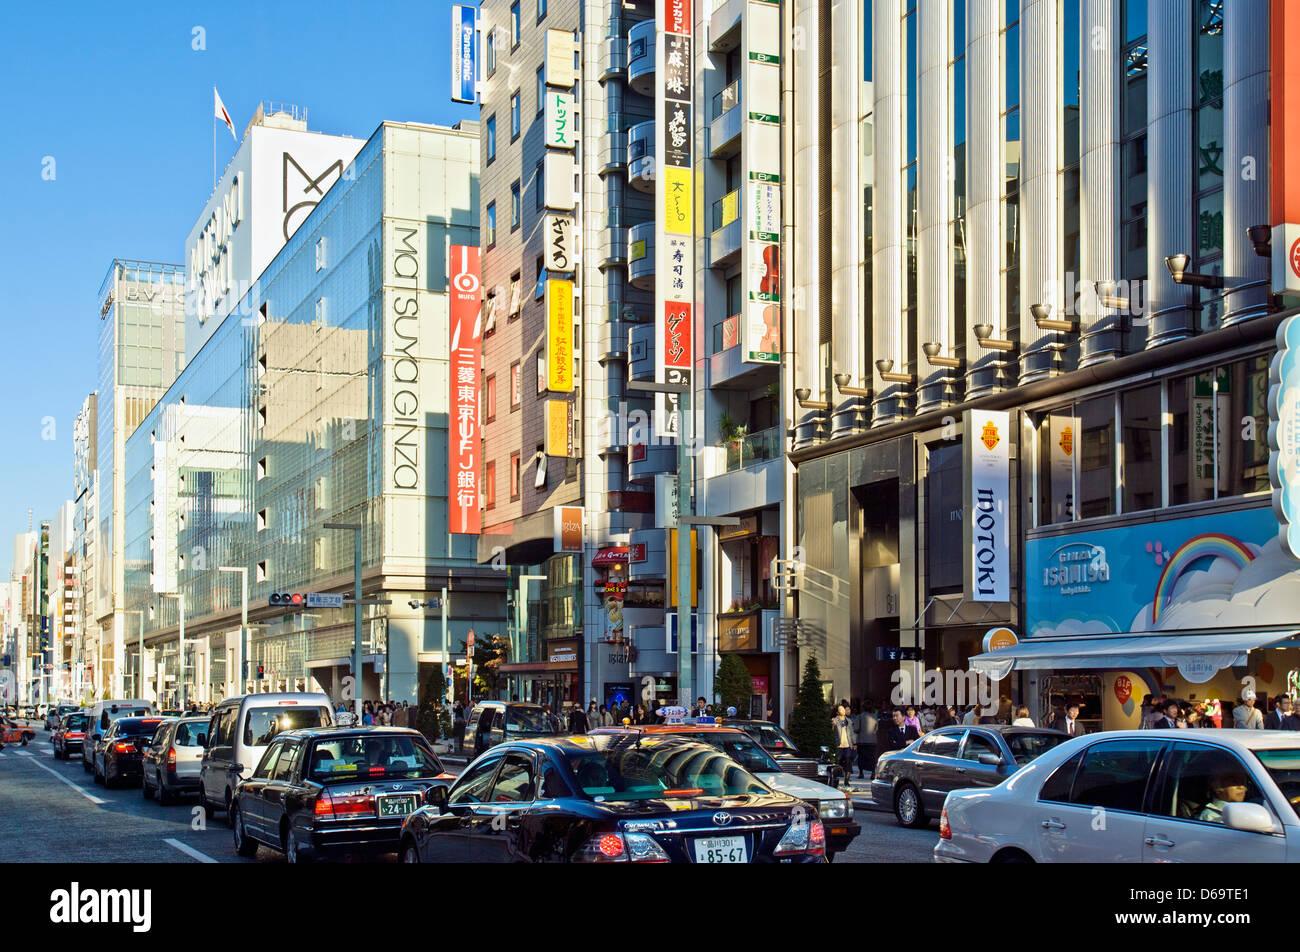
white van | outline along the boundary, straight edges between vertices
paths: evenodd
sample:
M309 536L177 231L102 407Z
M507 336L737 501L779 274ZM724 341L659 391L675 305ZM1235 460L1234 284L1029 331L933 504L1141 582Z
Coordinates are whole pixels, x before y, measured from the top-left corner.
M152 703L143 699L110 699L97 702L85 710L89 716L85 731L84 741L82 746L83 768L84 772L91 772L95 746L115 720L124 717L132 717L147 716L153 713Z
M199 799L207 817L211 818L216 811L226 811L228 817L234 789L240 780L249 777L273 738L282 732L302 728L333 725L331 705L327 696L321 693L264 693L227 698L213 710L207 732L207 742L200 770Z

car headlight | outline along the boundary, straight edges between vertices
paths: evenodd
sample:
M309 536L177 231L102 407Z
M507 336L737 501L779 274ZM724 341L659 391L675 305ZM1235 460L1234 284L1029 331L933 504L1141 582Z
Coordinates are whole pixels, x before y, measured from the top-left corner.
M852 816L852 808L851 803L846 797L846 799L821 801L819 809L819 814L822 819L845 819Z

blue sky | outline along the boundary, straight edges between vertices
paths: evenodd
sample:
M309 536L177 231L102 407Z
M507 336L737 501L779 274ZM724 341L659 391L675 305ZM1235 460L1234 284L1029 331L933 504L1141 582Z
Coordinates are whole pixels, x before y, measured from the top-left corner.
M308 109L310 129L365 138L385 119L445 123L478 116L476 108L450 103L450 0L360 2L228 2L221 4L137 3L3 4L0 16L0 296L0 571L10 571L12 535L26 530L29 506L35 523L51 517L72 492L72 432L75 415L97 380L97 291L113 257L182 263L185 237L212 190L212 87L216 85L240 135L261 100L293 103ZM223 169L236 148L228 130L217 128L217 171ZM52 157L53 180L42 177ZM203 49L193 49L200 26Z

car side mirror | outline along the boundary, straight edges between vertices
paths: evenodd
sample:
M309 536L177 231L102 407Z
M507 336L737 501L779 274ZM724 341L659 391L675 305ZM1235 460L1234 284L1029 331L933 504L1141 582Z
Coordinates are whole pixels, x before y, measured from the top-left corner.
M978 762L983 765L1000 766L1002 763L1002 759L998 754L992 753L983 753L978 756Z
M1239 831L1272 834L1277 830L1272 815L1266 807L1253 803L1228 803L1224 805L1222 813L1225 827Z
M198 734L196 740L197 738L197 745L202 748L207 748L208 744L208 739L206 734Z
M448 791L446 785L438 784L425 789L423 800L425 805L436 809L441 813L446 807L448 800Z
M245 768L242 764L233 764L229 767L229 771L236 774L242 774Z

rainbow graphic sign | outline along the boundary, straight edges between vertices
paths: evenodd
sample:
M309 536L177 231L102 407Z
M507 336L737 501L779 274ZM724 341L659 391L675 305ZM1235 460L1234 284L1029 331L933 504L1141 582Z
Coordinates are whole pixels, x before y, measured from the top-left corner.
M1158 621L1161 611L1168 603L1179 578L1196 563L1204 559L1225 558L1239 570L1254 560L1254 552L1237 539L1226 534L1210 532L1195 536L1183 543L1166 563L1158 581L1152 603L1152 620Z
M1024 638L1049 635L1085 635L1160 629L1170 621L1170 606L1197 599L1200 586L1210 586L1222 596L1223 582L1252 564L1263 546L1277 538L1277 522L1270 506L1043 537L1026 540L1023 583L1026 608ZM1180 617L1179 624L1191 627L1198 623ZM1260 617L1259 624L1287 621ZM1201 573L1214 568L1213 578Z

